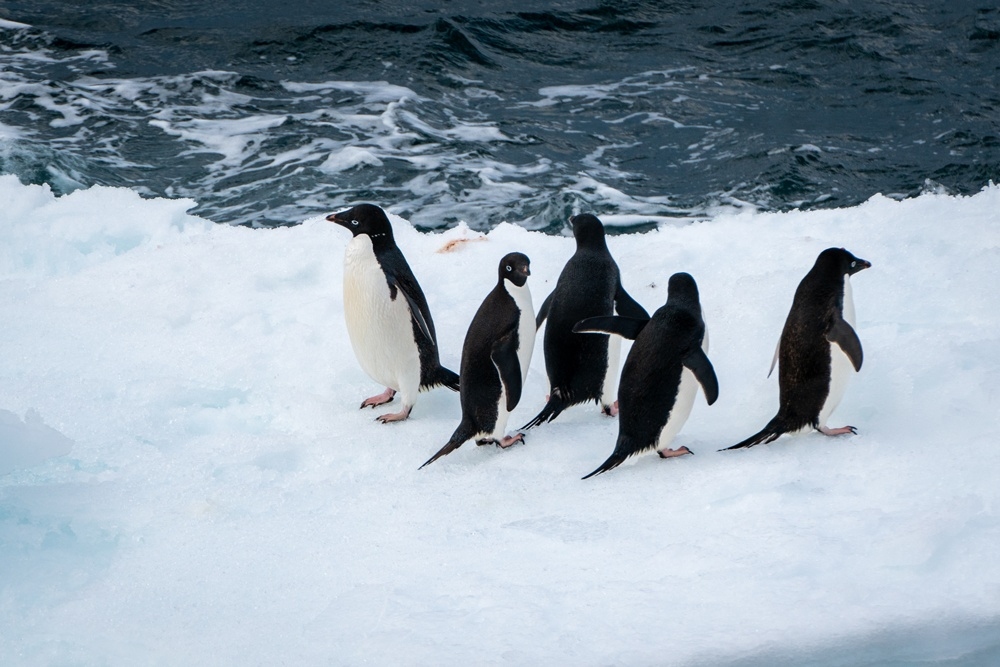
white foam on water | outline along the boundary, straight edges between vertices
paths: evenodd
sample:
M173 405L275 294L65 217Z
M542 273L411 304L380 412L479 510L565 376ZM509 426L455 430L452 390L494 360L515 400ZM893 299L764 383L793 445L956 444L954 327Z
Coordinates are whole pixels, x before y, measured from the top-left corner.
M318 216L290 229L258 230L214 224L187 213L193 202L142 198L127 189L93 188L62 196L0 176L0 323L0 419L22 451L30 439L54 446L43 460L22 462L0 480L0 664L316 664L490 664L833 665L839 656L949 660L996 648L1000 601L1000 450L995 443L1000 424L1000 315L993 293L1000 269L1000 186L969 197L929 194L900 202L879 195L854 208L779 214L729 210L696 224L608 238L627 290L650 311L665 302L667 278L678 270L693 274L712 322L712 359L722 390L715 406L699 400L676 442L697 454L668 462L652 456L584 483L580 479L612 451L618 423L579 405L528 434L527 443L505 451L468 444L422 471L416 468L447 439L461 416L457 394L441 389L422 394L408 422L382 426L357 405L379 390L359 369L347 340L341 294L345 231ZM854 437L797 436L741 452L716 452L760 428L777 408L777 383L766 371L795 287L820 250L841 245L874 264L852 279L865 363L830 422L858 426ZM531 290L539 304L552 288L574 242L502 223L482 239L439 252L448 242L474 238L466 226L426 235L392 215L397 239L431 303L445 365L457 369L466 326L496 279L496 261L511 250L532 258ZM539 346L511 423L524 423L541 407L547 385Z

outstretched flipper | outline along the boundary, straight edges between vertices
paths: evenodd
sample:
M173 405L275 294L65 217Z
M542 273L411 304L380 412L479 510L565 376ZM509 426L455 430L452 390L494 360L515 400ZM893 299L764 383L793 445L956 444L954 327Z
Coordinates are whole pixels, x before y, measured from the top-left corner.
M491 354L491 358L498 371L502 383L506 392L506 407L508 412L513 411L520 399L522 391L522 377L515 338L511 333L495 341Z
M619 279L614 297L615 305L615 312L619 315L631 318L648 320L650 317L647 311L625 291Z
M439 458L448 454L460 447L465 442L473 438L476 434L476 427L464 420L460 424L447 443L435 454L422 465L419 470L435 461Z
M718 382L713 366L702 348L698 347L683 359L683 365L691 371L701 385L705 394L708 405L712 405L717 400L719 391Z
M636 338L649 321L648 317L644 319L619 316L597 316L583 319L574 325L573 332L580 333L602 333L615 334L632 340Z
M860 371L863 360L863 353L860 340L856 332L850 324L842 318L838 318L834 323L827 335L827 339L831 342L836 343L850 360L856 371Z
M769 378L773 371L777 363L779 358L780 344L780 338L776 345L774 353L767 377Z

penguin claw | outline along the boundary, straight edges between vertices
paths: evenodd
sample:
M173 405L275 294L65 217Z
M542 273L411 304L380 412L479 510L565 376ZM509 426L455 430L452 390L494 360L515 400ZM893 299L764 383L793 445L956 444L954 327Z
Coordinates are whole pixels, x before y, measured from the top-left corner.
M664 458L664 459L677 457L687 455L692 455L694 454L690 449L685 446L674 449L658 450L657 452L660 458Z
M384 424L406 420L409 416L411 408L406 406L403 410L397 413L387 413L379 416L374 420Z
M857 428L852 426L845 426L843 427L830 429L826 427L820 427L818 430L823 434L829 436L845 435L846 434L857 434Z
M524 442L524 433L519 433L514 436L507 436L503 437L500 441L496 441L497 446L502 449L505 449L510 447L514 444L518 442Z
M376 395L365 399L361 404L360 409L363 409L367 407L376 407L392 401L396 393L396 391L388 387L382 394Z
M604 415L611 417L616 417L619 413L619 405L617 399L613 404L609 405L602 405L602 411Z

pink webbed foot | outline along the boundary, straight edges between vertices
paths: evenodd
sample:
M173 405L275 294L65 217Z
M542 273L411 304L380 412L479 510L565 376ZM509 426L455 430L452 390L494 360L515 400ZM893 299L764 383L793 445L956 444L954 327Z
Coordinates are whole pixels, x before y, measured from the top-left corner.
M518 442L524 442L524 437L523 433L518 433L513 436L504 436L501 440L497 442L497 446L503 449L509 448L509 447Z
M818 430L825 435L829 436L833 436L849 434L857 434L857 429L852 426L848 426L837 428L829 428L821 426Z
M612 417L616 417L619 413L619 405L617 400L611 405L602 405L602 412L607 416Z
M677 457L687 455L693 455L693 452L685 446L682 446L676 449L667 449L658 451L659 456L664 459Z
M404 406L403 410L397 413L389 413L381 415L375 419L383 424L402 421L408 418L411 412L412 406Z
M387 387L386 390L381 394L367 398L361 404L360 409L363 409L367 407L376 407L392 401L397 391Z

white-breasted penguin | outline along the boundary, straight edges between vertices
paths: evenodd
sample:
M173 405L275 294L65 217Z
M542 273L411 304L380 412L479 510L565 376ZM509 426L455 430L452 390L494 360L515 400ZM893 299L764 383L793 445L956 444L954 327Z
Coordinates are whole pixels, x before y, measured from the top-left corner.
M546 324L543 341L545 362L550 388L547 403L536 417L522 428L527 429L554 419L567 407L592 400L599 402L606 414L616 415L618 364L621 340L615 336L574 333L573 328L577 322L590 317L610 316L615 312L622 316L649 320L648 312L623 289L619 268L611 255L606 242L604 226L595 215L581 214L570 218L577 247L576 251L563 268L554 289L541 305L536 318L537 327Z
M384 414L376 418L383 423L405 420L409 415L419 392L441 384L457 391L459 387L459 376L440 364L436 333L426 299L402 253L395 242L390 222L382 209L372 204L360 204L348 210L330 215L326 219L351 230L353 237L346 248L344 270L344 303L346 324L353 349L362 369L373 379L387 387L384 393L364 399L360 408L375 407L392 401L397 392L401 393L403 406L401 412Z
M843 248L829 248L820 253L811 269L798 285L771 367L777 362L779 370L779 410L776 416L758 433L727 449L744 448L775 441L781 434L815 430L830 436L857 432L854 426L828 428L826 422L842 398L850 375L860 370L863 359L862 345L855 329L855 312L849 276L871 266L870 262L858 258Z
M667 302L647 320L622 317L599 317L582 320L574 331L604 331L635 340L623 367L619 390L619 432L614 451L606 461L583 479L614 469L629 457L655 448L663 459L691 453L687 446L672 450L669 446L690 415L699 383L710 406L718 399L718 380L707 354L708 340L696 283L688 273L676 273L669 278Z
M462 354L460 392L462 411L461 422L447 443L420 468L457 449L468 440L475 438L480 446L493 443L505 448L522 439L524 435L507 436L505 431L509 415L519 402L534 346L536 329L534 312L530 292L526 282L530 274L528 257L521 253L514 252L503 257L499 264L497 284L484 300L472 320L465 339Z

